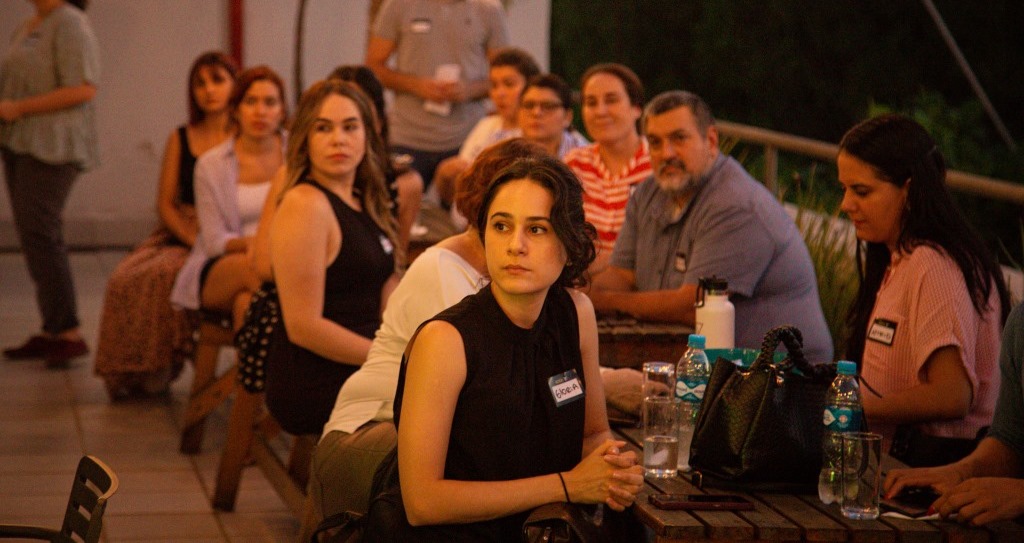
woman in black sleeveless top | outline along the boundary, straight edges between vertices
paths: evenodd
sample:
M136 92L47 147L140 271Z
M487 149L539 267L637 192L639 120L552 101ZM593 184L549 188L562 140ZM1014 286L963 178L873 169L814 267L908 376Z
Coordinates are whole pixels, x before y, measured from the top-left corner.
M270 230L271 262L279 293L284 326L276 331L267 363L266 398L268 408L284 429L293 434L321 433L341 385L365 360L373 335L379 324L385 286L394 273L396 254L394 218L389 213L379 150L383 147L373 128L373 116L366 96L350 83L329 80L313 85L300 99L288 148L287 165L288 180Z
M566 166L552 157L520 160L498 175L486 194L477 223L484 243L491 284L424 324L412 341L400 373L395 406L401 491L409 525L388 529L395 541L520 541L522 523L528 510L549 502L604 503L619 512L632 503L643 481L634 453L619 453L622 442L611 441L597 361L597 331L593 308L586 296L569 288L583 285L582 275L594 257L594 227L584 221L581 186Z
M231 136L233 129L228 103L234 84L237 69L233 61L223 53L210 51L194 59L188 78L188 123L177 128L167 139L160 171L157 199L159 226L115 267L108 280L100 322L94 372L103 379L111 401L129 397L165 394L171 382L180 373L185 356L194 349L192 338L194 323L185 312L174 310L169 299L176 276L184 264L198 232L193 181L197 156L215 147Z

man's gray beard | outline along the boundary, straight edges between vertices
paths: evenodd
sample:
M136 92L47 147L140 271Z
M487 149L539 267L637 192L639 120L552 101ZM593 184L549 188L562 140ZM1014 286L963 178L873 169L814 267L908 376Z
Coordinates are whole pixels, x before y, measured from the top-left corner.
M691 193L698 181L698 177L694 175L689 175L688 178L681 186L670 188L665 187L662 183L658 182L659 178L656 174L655 179L659 189L672 199L684 197Z

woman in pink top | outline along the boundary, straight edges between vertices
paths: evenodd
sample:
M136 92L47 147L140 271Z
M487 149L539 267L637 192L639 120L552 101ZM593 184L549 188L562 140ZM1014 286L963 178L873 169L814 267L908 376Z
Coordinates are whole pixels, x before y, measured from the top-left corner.
M991 423L999 380L997 365L1000 331L1010 306L1000 267L957 209L945 184L945 163L934 141L918 123L901 115L884 115L860 123L843 136L837 160L839 179L845 192L841 207L856 228L860 289L849 319L854 331L845 356L861 362L863 407L871 429L882 433L892 455L913 466L942 465L970 454L980 431Z

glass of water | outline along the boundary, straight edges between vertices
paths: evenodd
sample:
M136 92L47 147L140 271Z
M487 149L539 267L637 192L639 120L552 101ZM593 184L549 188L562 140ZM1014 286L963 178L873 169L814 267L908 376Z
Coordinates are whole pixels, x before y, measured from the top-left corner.
M643 362L642 369L642 398L661 396L674 396L676 374L675 373L676 369L675 364L659 361Z
M842 514L847 518L861 520L876 519L879 515L879 502L881 478L880 462L882 438L880 434L864 432L851 432L842 434L841 480L841 491L840 502Z
M643 403L644 470L646 476L654 478L668 478L676 475L679 447L679 437L678 432L680 400L673 397L655 397L644 398Z

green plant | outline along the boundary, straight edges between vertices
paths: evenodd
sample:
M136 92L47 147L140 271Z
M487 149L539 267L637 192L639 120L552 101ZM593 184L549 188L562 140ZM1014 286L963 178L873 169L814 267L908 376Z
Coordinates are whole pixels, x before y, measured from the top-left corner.
M1009 249L1000 239L999 243L1005 257L1009 263L1010 267L1016 269L1019 273L1024 274L1024 260L1016 260ZM1022 296L1017 295L1009 281L1007 286L1010 290L1011 306L1015 306L1022 301ZM1024 220L1018 219L1019 230L1021 241L1021 254L1024 254Z
M833 342L835 357L842 357L850 333L846 318L857 291L857 281L854 257L851 253L852 242L850 233L844 222L839 219L839 206L814 189L814 169L812 165L808 184L796 186L792 199L797 209L794 219L805 240L816 274L821 305Z

